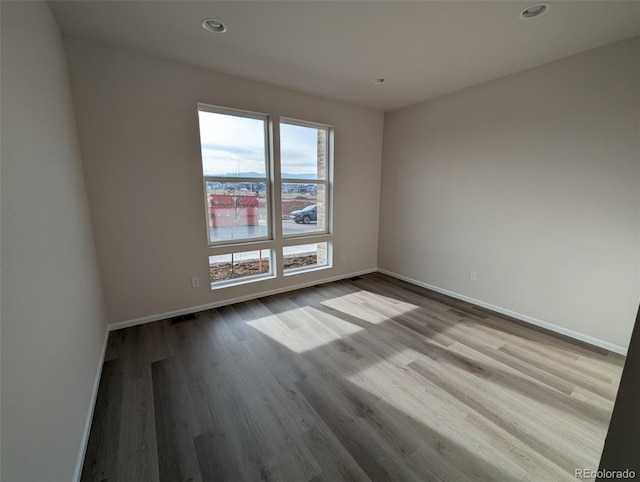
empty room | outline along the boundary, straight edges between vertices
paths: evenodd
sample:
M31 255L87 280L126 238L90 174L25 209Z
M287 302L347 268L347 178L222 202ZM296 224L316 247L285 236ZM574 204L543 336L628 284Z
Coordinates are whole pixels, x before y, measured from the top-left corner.
M636 324L640 294L640 1L61 1L1 1L0 330L0 481L128 481L477 480L550 481L634 478L640 469L640 329Z

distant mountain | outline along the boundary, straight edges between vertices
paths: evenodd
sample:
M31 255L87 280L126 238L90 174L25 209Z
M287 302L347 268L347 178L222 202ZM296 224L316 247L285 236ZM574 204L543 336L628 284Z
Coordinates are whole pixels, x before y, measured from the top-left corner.
M281 176L283 178L290 179L311 180L317 180L317 173L306 173L298 174L282 173Z
M262 174L255 172L240 172L236 173L227 173L223 175L220 176L223 177L234 177L253 178L259 178L264 177L264 174Z
M300 174L282 173L282 177L287 179L302 180L317 180L317 173L304 173ZM255 178L265 177L264 175L256 172L240 172L236 173L228 173L222 176L227 177Z

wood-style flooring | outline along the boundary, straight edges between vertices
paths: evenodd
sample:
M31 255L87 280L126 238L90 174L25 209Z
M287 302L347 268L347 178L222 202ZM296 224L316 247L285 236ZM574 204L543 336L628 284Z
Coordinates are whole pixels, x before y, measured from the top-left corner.
M85 481L208 481L501 480L573 480L575 468L597 468L623 365L623 357L524 325L501 315L376 273L356 279L337 282L198 313L193 319L176 322L167 320L111 332L81 480Z

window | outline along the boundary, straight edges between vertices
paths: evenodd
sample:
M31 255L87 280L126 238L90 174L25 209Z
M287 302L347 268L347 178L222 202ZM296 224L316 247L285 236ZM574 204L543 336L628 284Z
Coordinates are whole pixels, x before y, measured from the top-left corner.
M206 198L209 245L224 244L239 241L269 239L270 235L269 210L269 176L267 124L267 118L259 115L219 109L213 109L199 105L199 116L202 163Z
M327 127L297 121L283 120L280 124L282 229L284 237L294 237L328 232L327 219L328 197L328 153L329 131Z
M253 280L260 278L270 278L273 274L273 265L271 262L271 250L258 250L252 251L237 252L219 255L209 256L210 278L211 282L221 286L232 284L237 284L235 281L249 278Z
M323 243L303 244L283 247L283 264L285 274L293 274L297 272L306 271L311 268L324 267L329 265L328 242L321 242Z
M275 119L267 115L198 104L203 182L208 244L210 248L209 263L212 290L237 284L331 267L330 197L330 128L322 125L289 119ZM271 130L279 134L281 151L272 153ZM274 159L280 159L280 165L275 165Z

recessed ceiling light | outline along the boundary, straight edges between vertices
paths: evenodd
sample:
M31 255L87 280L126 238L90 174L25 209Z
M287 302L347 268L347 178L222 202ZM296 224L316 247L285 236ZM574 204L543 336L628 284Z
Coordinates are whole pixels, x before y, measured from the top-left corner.
M530 6L524 9L518 16L522 19L530 19L538 17L545 13L550 9L550 5L546 3L538 3Z
M207 18L202 21L202 27L205 29L215 33L222 33L226 32L227 28L224 23L216 19L212 18Z
M386 78L382 77L376 77L371 80L372 83L377 84L382 84L386 82L387 80Z

